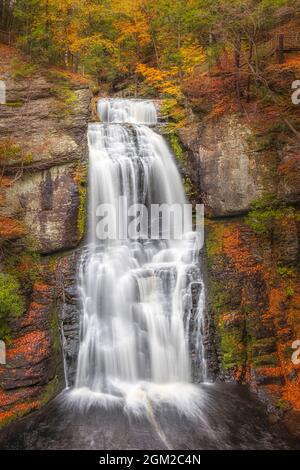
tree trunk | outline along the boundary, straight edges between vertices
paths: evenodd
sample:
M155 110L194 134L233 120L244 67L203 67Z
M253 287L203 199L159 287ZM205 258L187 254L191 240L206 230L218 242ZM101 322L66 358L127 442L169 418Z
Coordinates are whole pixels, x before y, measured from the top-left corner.
M249 103L250 99L251 81L251 70L250 66L252 61L253 51L253 44L251 41L249 52L248 64L249 62L248 71L247 88L247 103Z
M241 50L241 40L239 39L236 45L235 50L235 70L236 68L235 75L235 80L236 96L238 104L239 110L241 110L241 93L240 74L240 70Z
M278 38L278 48L277 52L278 58L278 64L283 64L284 62L284 35L280 34Z

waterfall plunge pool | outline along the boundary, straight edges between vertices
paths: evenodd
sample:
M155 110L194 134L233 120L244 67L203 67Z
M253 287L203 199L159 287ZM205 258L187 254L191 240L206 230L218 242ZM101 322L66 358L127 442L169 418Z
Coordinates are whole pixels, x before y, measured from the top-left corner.
M274 425L269 422L262 406L249 391L246 386L230 384L203 384L196 387L198 392L198 400L201 404L199 414L187 417L179 413L177 409L162 403L148 415L138 416L126 413L122 406L105 407L91 406L86 409L66 406L66 397L67 391L40 410L29 415L8 426L0 432L0 449L18 449L64 450L68 449L89 450L197 450L262 449L266 450L281 449L296 449L300 446L288 436L286 430L278 424Z

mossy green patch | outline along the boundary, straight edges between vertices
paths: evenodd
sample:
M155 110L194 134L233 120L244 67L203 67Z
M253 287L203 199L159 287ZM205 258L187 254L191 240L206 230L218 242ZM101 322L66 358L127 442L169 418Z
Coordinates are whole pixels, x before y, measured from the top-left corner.
M222 247L223 247L222 243L224 228L224 224L220 223L215 223L210 221L206 221L206 249L209 263L213 261L214 257L222 254Z
M277 267L277 273L282 277L288 279L296 279L297 277L297 270L293 267L280 265L280 266Z
M9 162L10 160L14 160L18 159L22 157L22 150L21 146L17 143L16 143L11 139L4 138L6 139L0 139L0 162Z
M77 169L74 179L77 185L78 189L79 197L79 201L77 221L77 226L79 238L80 240L83 238L85 230L87 217L86 205L87 201L86 202L87 191L86 187L87 173L87 167L80 164Z
M60 388L60 384L58 376L55 376L47 385L45 389L40 398L41 404L41 406L43 406L53 399L59 392Z
M181 162L185 161L184 160L184 154L179 138L176 133L172 133L169 135L169 139L171 147L177 159Z
M60 116L66 118L73 114L74 114L76 105L78 103L78 99L76 93L68 87L61 87L57 86L52 88L52 92L57 99L57 103L55 109L55 114Z
M247 350L244 335L245 327L243 317L238 325L227 324L224 320L223 315L228 309L230 306L230 293L217 281L210 281L209 285L210 301L212 312L216 326L217 336L219 340L219 344L221 356L221 366L224 371L246 364L247 358Z
M224 289L222 287L219 282L215 281L211 281L210 284L211 301L213 310L215 314L219 314L230 302L230 300L228 292Z
M10 332L9 323L8 323L10 318L15 318L20 316L24 313L25 303L23 297L21 293L21 288L18 279L10 274L4 273L0 273L0 340L8 340Z
M164 99L160 111L165 120L168 120L167 130L171 132L177 129L183 125L186 119L186 110L181 102L174 98Z
M64 118L66 118L74 114L76 106L78 102L78 98L75 92L72 87L70 79L67 74L59 71L52 70L47 72L47 78L52 84L50 91L52 95L54 95L57 100L55 108L54 114Z
M8 101L4 104L6 107L17 108L22 107L24 103L23 101Z
M226 328L222 321L219 326L218 331L220 339L220 345L222 357L222 366L224 370L226 370L245 365L247 360L247 351L243 337L244 333L243 329L239 328Z
M0 164L4 165L11 164L20 164L22 163L26 165L30 164L33 160L33 156L30 152L26 152L19 143L15 142L10 138L2 138L0 141Z
M86 214L86 195L87 191L85 187L79 186L79 199L80 197L79 204L78 213L77 226L80 240L81 239L82 239L84 235L87 217Z
M18 280L24 288L29 289L31 288L34 282L40 279L41 271L41 258L39 254L33 251L26 249L20 254L7 256L5 260L5 268L7 272L13 276L18 279Z
M289 285L290 286L287 286L285 290L286 298L289 299L293 298L294 294L295 294L295 290L293 286Z
M259 199L252 204L252 208L248 215L245 219L245 223L256 233L259 235L263 235L270 236L274 228L274 223L280 221L287 221L291 218L296 218L296 209L292 207L288 206L283 202L277 199L275 195L270 194Z
M276 407L282 410L288 410L290 407L290 403L287 401L283 399L278 399L276 403Z

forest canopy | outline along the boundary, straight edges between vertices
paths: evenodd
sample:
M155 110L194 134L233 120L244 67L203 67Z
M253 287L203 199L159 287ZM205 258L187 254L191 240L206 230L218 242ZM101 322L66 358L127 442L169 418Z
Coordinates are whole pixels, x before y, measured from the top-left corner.
M56 66L90 77L97 86L106 82L114 92L122 90L125 95L168 97L175 100L177 105L187 99L196 112L214 116L229 108L250 113L249 104L267 107L271 117L284 110L286 116L284 126L297 137L298 133L289 97L292 82L300 71L299 55L287 54L281 57L277 46L281 39L291 41L294 47L300 40L300 0L86 0L0 0L0 30L10 34L9 38L27 57L29 61L46 66ZM173 106L172 112L175 121L181 121L185 118L182 110Z

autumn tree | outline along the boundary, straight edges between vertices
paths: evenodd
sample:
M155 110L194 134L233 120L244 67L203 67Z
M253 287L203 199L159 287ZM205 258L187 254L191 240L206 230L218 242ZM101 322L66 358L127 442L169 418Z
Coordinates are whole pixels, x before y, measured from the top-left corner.
M14 8L15 4L14 0L0 0L0 29L7 31L11 30L12 26L13 26L14 12Z

